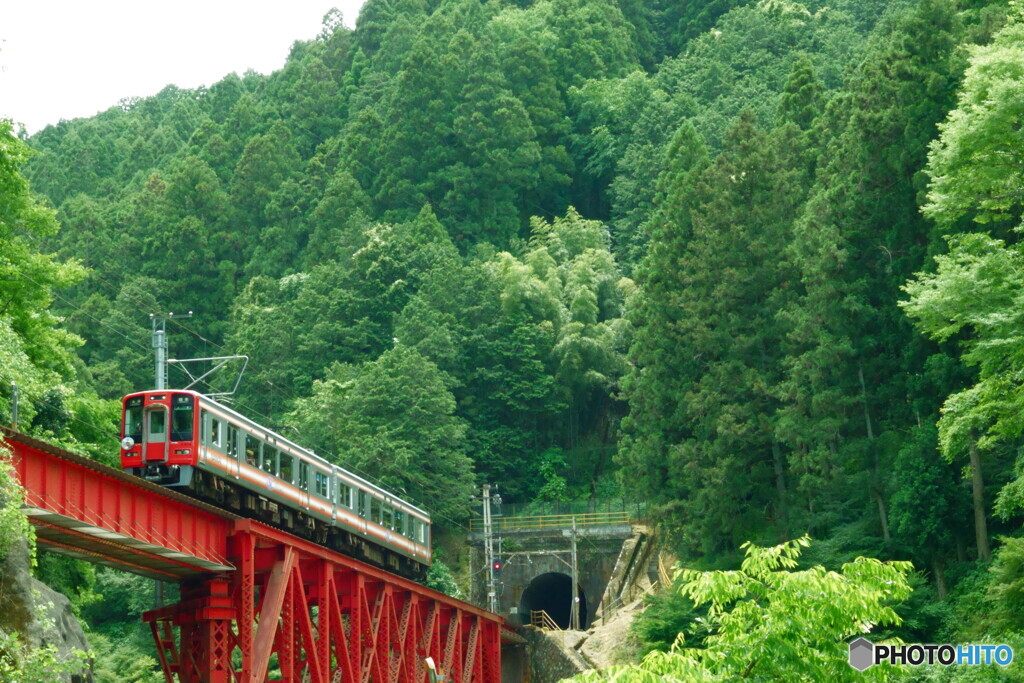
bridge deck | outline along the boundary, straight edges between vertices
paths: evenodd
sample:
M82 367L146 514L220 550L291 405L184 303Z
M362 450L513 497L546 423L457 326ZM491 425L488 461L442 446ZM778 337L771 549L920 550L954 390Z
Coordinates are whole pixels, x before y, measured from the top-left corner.
M228 560L228 540L237 516L18 432L0 426L0 437L13 451L15 472L24 489L25 510L37 531L37 542L50 550L171 582L233 569Z

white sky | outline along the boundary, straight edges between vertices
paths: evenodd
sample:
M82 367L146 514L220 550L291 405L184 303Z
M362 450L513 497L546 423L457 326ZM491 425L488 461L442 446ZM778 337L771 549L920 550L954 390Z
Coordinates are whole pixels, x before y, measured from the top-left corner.
M23 123L30 134L63 119L94 116L126 97L154 95L171 83L184 89L213 84L231 72L243 73L250 68L265 74L282 68L294 40L308 40L319 34L323 16L334 6L343 12L345 26L353 27L363 0L205 0L16 0L0 3L0 117Z

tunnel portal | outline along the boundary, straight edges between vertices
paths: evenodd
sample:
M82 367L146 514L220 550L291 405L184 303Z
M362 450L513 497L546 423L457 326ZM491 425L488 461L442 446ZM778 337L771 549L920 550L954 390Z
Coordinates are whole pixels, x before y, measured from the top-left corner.
M518 611L525 624L530 622L531 611L543 610L563 629L568 629L570 624L572 589L572 580L567 574L552 572L536 576L522 594ZM586 597L582 589L577 585L577 597L579 601L579 625L581 630L588 628L588 614Z

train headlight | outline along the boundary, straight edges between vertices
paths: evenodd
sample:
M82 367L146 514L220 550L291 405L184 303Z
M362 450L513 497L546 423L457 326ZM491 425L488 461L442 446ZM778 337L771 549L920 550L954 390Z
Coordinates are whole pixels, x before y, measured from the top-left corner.
M174 451L176 455L188 455L192 452L191 451L190 449L178 449Z

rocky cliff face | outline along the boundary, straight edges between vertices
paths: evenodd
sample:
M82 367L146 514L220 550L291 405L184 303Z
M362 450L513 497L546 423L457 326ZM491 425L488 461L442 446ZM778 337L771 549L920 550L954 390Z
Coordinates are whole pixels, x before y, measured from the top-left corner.
M57 659L62 661L72 658L75 650L88 651L89 647L83 629L73 614L68 598L31 577L27 544L23 541L13 545L4 557L0 558L0 631L18 633L29 648L37 648L53 645L57 651ZM72 683L92 683L91 671L85 670L75 674L65 674L54 679Z

